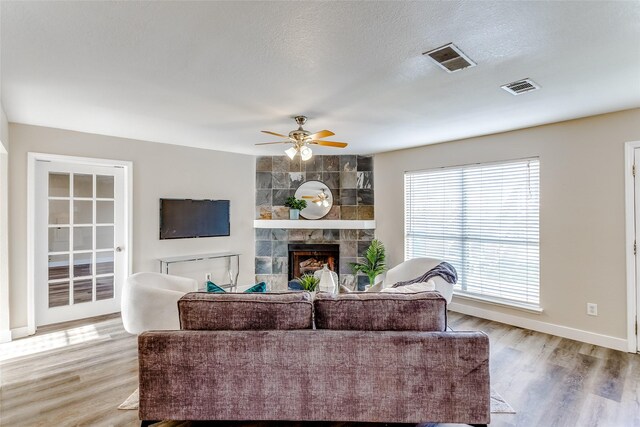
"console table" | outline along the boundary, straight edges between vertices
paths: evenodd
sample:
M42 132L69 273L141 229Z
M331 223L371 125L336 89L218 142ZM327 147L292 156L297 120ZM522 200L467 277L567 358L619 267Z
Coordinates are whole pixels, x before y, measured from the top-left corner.
M235 291L237 286L237 281L239 273L239 262L240 252L214 252L216 253L194 254L170 257L166 257L158 259L160 263L160 271L165 274L169 274L169 268L171 264L190 262L222 258L227 258L227 272L231 283L220 286L232 290L230 291ZM235 269L232 265L232 260L235 260Z

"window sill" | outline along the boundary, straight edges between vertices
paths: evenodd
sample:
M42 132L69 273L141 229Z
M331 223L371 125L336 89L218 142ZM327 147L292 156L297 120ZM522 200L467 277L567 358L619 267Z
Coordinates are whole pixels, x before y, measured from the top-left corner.
M543 313L543 309L540 307L527 304L508 301L502 300L501 299L483 296L466 294L457 292L454 291L454 298L479 302L485 303L508 308L527 312L537 314Z

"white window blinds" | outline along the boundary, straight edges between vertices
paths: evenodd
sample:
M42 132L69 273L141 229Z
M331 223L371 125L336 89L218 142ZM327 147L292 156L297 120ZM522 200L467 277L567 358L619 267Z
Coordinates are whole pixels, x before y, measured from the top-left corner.
M480 164L405 173L405 259L420 257L434 257L448 262L456 268L459 279L454 291L471 296L475 295L535 306L539 306L539 159L528 159L500 163Z

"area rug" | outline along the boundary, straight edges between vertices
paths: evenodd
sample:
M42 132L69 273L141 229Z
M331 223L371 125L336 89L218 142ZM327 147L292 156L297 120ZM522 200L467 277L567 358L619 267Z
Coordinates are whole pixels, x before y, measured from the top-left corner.
M122 404L118 406L118 409L123 410L135 410L139 409L139 389L136 389Z
M497 392L491 387L491 393L490 412L496 414L501 414L499 413L508 414L515 414L516 412L506 400ZM136 391L136 397L137 395L137 389Z
M496 414L502 413L507 414L514 414L516 413L509 403L507 403L503 397L493 389L491 389L491 408L490 412ZM117 408L123 410L137 410L139 407L139 390L137 389Z

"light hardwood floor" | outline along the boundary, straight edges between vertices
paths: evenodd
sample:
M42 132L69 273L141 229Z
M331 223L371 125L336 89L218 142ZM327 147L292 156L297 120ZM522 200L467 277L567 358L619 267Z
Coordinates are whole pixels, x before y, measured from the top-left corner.
M103 317L40 328L35 336L0 345L0 426L138 426L137 412L115 409L137 386L136 338L126 333L118 316ZM482 330L491 337L491 385L518 411L515 415L493 414L491 426L600 426L611 427L640 426L640 356L620 352L450 312L449 323L454 330ZM225 426L267 426L267 423L224 423ZM272 423L268 426L302 426L302 423ZM163 425L184 426L190 423L163 423ZM327 423L306 423L316 427Z

